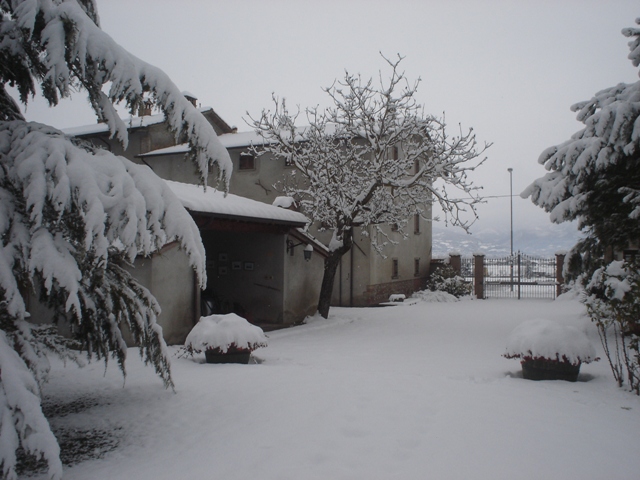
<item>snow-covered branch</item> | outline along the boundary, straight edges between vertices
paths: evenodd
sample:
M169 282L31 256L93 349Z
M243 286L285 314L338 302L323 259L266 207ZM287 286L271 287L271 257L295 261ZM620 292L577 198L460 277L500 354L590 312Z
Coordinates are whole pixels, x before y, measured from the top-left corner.
M95 6L92 1L64 0L33 0L23 1L3 2L2 12L5 16L0 33L0 45L3 55L18 71L19 75L2 72L3 80L16 83L24 104L35 91L33 76L42 86L43 94L52 105L57 104L59 97L68 97L75 86L79 86L88 92L89 100L99 119L108 125L112 136L116 137L126 146L128 141L127 127L115 110L114 103L123 102L134 111L149 97L166 115L167 123L177 140L189 142L191 160L195 163L205 185L210 168L217 164L220 179L226 189L231 172L231 162L227 151L219 142L212 126L183 95L164 72L130 54L98 27ZM103 90L103 86L109 86L107 94Z
M290 116L285 103L274 96L274 109L262 111L261 116L250 123L263 139L263 144L253 150L258 154L268 153L297 167L284 187L285 194L294 197L304 213L322 229L334 230L332 255L343 255L351 247L354 227L361 227L364 235L370 226L377 228L386 223L403 227L413 215L427 216L432 202L439 202L451 223L467 228L476 219L475 206L481 200L467 174L483 162L482 155L488 145L478 148L473 130L450 137L447 131L445 120L425 114L415 98L418 81L411 86L399 68L402 57L395 60L385 59L391 70L388 80L384 80L381 73L379 85L347 72L344 78L325 90L332 101L332 107L323 111L313 108L305 110L308 126L296 127L299 112ZM372 237L372 244L382 253L382 246ZM450 190L456 191L456 195L450 195Z
M116 113L114 102L123 102L132 110L149 99L163 110L169 128L180 142L188 141L193 160L205 185L211 167L217 167L219 179L226 189L231 171L231 160L208 121L192 106L163 72L128 53L100 29L94 0L0 0L0 474L3 478L16 479L16 451L21 448L47 462L49 478L60 479L62 474L58 447L40 407L40 384L47 379L49 352L70 360L77 360L51 326L35 328L34 324L50 320L30 317L25 299L26 293L48 305L57 320L64 321L90 358L115 359L124 375L127 350L123 331L128 331L146 363L152 364L167 388L173 388L169 358L157 317L161 311L157 300L124 268L139 255L148 256L169 242L178 242L197 274L200 287L206 284L204 250L196 225L166 183L146 167L66 137L62 132L44 125L26 122L6 87L15 87L24 105L39 87L52 107L73 90L84 89L98 117L108 125L111 133L127 146L127 127Z

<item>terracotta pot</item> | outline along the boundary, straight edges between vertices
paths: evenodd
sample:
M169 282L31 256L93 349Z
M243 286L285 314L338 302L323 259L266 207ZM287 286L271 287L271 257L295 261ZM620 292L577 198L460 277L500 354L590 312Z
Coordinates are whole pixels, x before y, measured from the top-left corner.
M251 353L250 351L231 351L223 353L215 350L205 350L206 363L217 364L227 364L231 363L240 364L248 364L250 359Z
M574 365L569 362L561 362L556 360L536 359L524 360L521 362L523 375L523 378L533 380L564 380L573 382L577 381L581 364Z

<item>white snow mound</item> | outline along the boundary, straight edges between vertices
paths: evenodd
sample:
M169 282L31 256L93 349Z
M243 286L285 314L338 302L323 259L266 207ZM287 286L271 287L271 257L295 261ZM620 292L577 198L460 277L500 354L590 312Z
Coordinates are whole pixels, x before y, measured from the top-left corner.
M446 292L440 291L435 291L425 290L423 291L415 292L412 296L412 298L416 298L421 300L425 302L443 302L456 302L460 300L453 295Z

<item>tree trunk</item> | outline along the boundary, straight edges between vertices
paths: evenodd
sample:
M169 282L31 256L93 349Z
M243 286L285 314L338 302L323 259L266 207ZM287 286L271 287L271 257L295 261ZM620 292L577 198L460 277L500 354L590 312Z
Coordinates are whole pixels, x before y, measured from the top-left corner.
M351 231L343 233L343 247L331 252L324 262L324 273L320 293L318 304L318 311L323 318L328 318L334 283L335 275L341 260L342 256L351 250L352 242L352 235Z

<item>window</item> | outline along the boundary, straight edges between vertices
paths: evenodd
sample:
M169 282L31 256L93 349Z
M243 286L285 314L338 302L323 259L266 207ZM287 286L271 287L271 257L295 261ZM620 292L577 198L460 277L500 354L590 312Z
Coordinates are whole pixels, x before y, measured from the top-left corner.
M255 158L253 155L245 153L241 153L239 159L239 170L254 170L255 168Z
M420 234L420 215L416 213L414 216L414 234Z
M398 223L395 222L390 225L391 227L391 231L393 232L397 232L399 231L399 227Z
M414 164L414 166L415 172L413 173L417 174L419 172L420 168L420 164L419 159L415 159Z
M397 146L387 147L387 157L388 159L397 160L399 156L399 151Z
M420 258L415 258L414 261L414 276L417 277L420 275Z
M392 278L394 278L394 279L399 277L399 270L398 259L392 259Z

